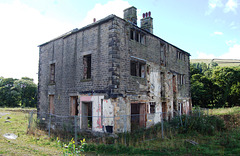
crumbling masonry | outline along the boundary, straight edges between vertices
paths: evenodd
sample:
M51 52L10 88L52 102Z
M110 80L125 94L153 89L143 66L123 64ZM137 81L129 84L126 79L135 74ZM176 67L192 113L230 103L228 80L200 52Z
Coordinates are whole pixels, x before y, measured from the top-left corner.
M153 34L153 20L150 12L143 14L140 27L137 26L136 7L130 7L124 11L124 19L111 15L80 29L75 29L61 36L39 46L39 94L38 113L48 113L65 116L81 116L79 123L81 129L90 129L94 131L111 131L115 132L132 131L134 125L141 127L148 127L161 121L162 118L169 119L175 116L173 112L181 110L181 113L187 113L191 108L189 72L190 62L189 58L190 54L167 42ZM84 116L98 116L95 118L88 118ZM162 115L161 112L171 112ZM130 115L136 115L134 118Z

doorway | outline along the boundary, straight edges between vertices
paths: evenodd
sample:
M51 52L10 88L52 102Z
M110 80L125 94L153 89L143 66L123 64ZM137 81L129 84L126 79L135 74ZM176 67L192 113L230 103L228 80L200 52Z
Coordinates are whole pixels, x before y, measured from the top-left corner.
M91 130L92 128L92 102L82 102L82 127L83 129L87 129Z
M145 118L146 114L146 104L144 103L132 103L131 106L131 129L132 131L142 127L145 127L146 125L146 120L145 122L146 116Z

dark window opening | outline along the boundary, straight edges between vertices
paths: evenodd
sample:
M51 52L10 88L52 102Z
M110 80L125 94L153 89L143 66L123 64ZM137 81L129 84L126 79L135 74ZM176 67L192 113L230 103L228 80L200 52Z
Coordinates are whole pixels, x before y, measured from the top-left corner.
M55 63L51 64L50 65L50 83L55 83Z
M83 79L91 79L91 54L89 55L87 55L83 57L84 72Z
M145 35L142 33L140 31L131 29L130 32L130 39L133 40L134 40L142 44L145 44Z
M133 41L134 37L134 31L132 30L130 30L130 39L132 39Z
M156 103L155 102L151 102L149 103L150 105L150 113L155 113L155 107Z
M134 60L131 60L130 64L131 72L132 77L133 76L137 76L143 78L145 78L145 63Z
M133 76L137 76L137 62L133 61L131 61L131 75Z
M135 39L138 43L139 41L139 32L136 31L135 34Z

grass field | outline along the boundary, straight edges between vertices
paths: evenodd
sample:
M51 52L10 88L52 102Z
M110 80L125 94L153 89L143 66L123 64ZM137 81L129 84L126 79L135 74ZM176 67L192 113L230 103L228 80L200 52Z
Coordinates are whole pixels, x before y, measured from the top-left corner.
M145 141L142 141L137 135L136 140L129 143L128 146L124 146L124 139L120 140L111 144L100 144L90 143L87 137L86 139L87 145L86 152L92 152L85 155L95 155L99 154L104 155L108 154L137 155L239 155L240 151L240 107L235 107L233 108L212 109L207 112L211 115L217 115L224 120L227 129L223 131L217 131L212 135L205 135L194 131L189 133L176 133L174 129L168 130L163 140L161 137L161 133L157 133L159 137L153 135L150 130L149 136L144 134ZM55 138L48 138L48 136L45 132L35 129L34 133L31 132L27 134L29 112L32 109L16 109L0 108L0 155L63 155L63 148L59 146ZM17 134L18 138L14 140L7 139L2 136L7 133ZM10 119L6 118L10 117Z
M240 60L234 59L191 59L190 62L193 63L203 63L201 62L208 64L210 64L212 61L218 63L219 66L221 67L230 66L228 67L233 66L239 66L240 64Z
M0 108L0 155L54 155L62 155L62 150L56 146L56 145L55 141L51 141L51 139L43 132L38 130L38 134L33 135L31 134L27 134L28 122L29 114L28 112L32 110L26 109L16 109ZM16 139L6 139L6 138L2 136L7 133L11 133L16 135L19 137ZM11 119L6 119L9 118Z

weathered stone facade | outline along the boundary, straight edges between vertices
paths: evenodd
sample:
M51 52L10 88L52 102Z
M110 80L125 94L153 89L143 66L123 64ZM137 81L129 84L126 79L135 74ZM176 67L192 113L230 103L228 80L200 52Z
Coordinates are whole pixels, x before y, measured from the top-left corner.
M190 62L189 58L190 54L182 50L158 37L153 34L152 19L148 12L148 18L144 13L143 27L139 28L136 24L136 8L132 7L124 11L124 20L112 14L105 18L80 29L75 29L57 38L43 44L39 46L39 96L38 113L49 113L66 116L69 115L92 116L92 118L83 117L80 121L80 128L85 129L90 128L95 131L106 131L107 126L112 128L113 132L117 132L130 131L136 123L141 126L148 127L161 121L162 118L168 119L172 117L175 113L170 113L165 116L160 114L163 112L172 112L181 110L182 113L187 113L191 108L189 72ZM131 116L135 114L140 114L135 122Z

